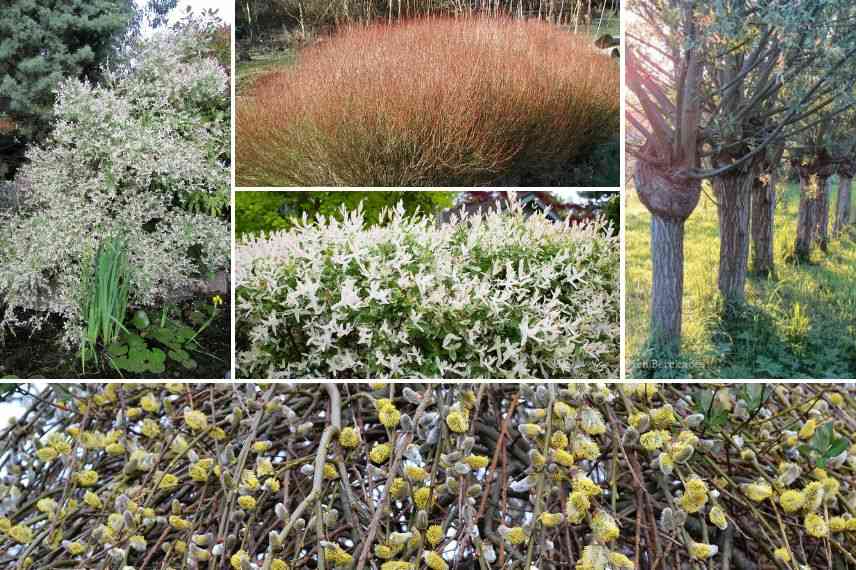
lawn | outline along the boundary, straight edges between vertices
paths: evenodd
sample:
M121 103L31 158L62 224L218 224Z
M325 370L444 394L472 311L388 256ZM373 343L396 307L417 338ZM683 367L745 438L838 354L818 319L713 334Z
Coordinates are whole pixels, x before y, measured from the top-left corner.
M570 29L579 33L588 33L595 39L604 34L609 34L615 37L620 36L620 19L617 13L609 12L604 14L602 21L597 15L590 25L586 24L580 24L575 31L573 26L569 26Z
M856 270L856 231L851 227L849 235L831 242L828 253L813 251L811 263L799 265L790 261L795 237L799 195L798 184L782 183L776 212L775 253L776 274L768 279L751 276L747 283L747 305L725 318L717 286L719 243L717 209L708 184L699 206L686 223L682 356L678 368L658 373L677 377L710 378L850 378L856 376ZM627 359L628 375L643 376L648 371L636 368L648 334L651 275L649 215L634 192L629 192L626 201L626 279ZM836 189L830 198L833 213L837 197Z
M236 94L239 95L252 84L253 81L265 73L273 70L293 64L295 59L295 51L289 48L283 51L260 54L253 55L250 61L239 62L236 67Z

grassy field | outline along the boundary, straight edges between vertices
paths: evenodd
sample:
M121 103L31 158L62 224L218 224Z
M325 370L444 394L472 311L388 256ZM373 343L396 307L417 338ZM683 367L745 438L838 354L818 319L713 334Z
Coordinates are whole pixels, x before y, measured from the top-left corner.
M723 305L717 289L719 242L716 204L707 197L712 195L709 188L686 225L682 360L672 370L660 369L658 376L686 378L853 378L856 374L856 230L851 228L849 235L831 242L828 254L814 250L811 264L797 265L790 261L796 232L799 190L795 183L780 186L781 196L776 214L775 241L776 274L770 280L751 276L747 283L747 306L723 319ZM638 366L639 362L657 357L643 352L648 332L651 277L649 214L632 190L626 199L626 269L627 361L628 375L645 376L649 371ZM837 190L831 197L831 204L836 204Z
M254 54L251 61L247 62L238 62L236 69L236 92L239 96L257 78L267 72L275 69L293 64L295 59L295 51L287 48L285 51L268 53L263 55Z

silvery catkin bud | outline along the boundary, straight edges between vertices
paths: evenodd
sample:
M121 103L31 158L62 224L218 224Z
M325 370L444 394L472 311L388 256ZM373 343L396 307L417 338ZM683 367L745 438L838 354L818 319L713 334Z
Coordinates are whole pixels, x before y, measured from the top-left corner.
M428 513L424 510L418 510L416 517L416 528L420 530L424 530L428 528L429 522Z
M275 513L278 518L282 521L286 521L288 518L288 513L284 504L282 503L277 503L275 506Z

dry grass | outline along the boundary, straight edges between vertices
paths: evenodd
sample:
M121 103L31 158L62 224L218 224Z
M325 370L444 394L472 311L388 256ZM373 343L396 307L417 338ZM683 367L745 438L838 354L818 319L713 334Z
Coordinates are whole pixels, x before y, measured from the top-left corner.
M477 19L423 19L393 26L377 25L344 29L329 39L301 52L296 66L261 77L237 106L237 181L240 186L308 186L331 185L365 186L478 185L507 181L545 183L591 152L593 147L617 135L619 122L619 65L595 50L589 37L577 36L546 22L481 18Z

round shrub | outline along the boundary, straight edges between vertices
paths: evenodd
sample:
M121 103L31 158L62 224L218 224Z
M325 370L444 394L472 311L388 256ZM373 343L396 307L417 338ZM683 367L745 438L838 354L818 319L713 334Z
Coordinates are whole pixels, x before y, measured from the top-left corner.
M595 146L619 134L619 65L597 51L589 38L543 22L486 18L450 19L422 19L392 26L378 25L349 27L314 46L300 52L296 66L259 78L247 96L238 99L236 121L237 183L242 186L465 186L489 184L540 185L560 184L572 163L586 157Z
M13 212L0 212L0 294L7 307L0 311L0 325L19 325L38 330L52 312L66 318L64 343L76 348L82 340L81 313L86 277L92 274L94 253L105 238L121 237L126 245L130 269L130 304L153 305L228 265L230 249L229 225L225 220L230 196L228 79L223 69L198 44L199 30L188 26L178 31L162 32L141 42L130 55L131 63L107 74L103 84L95 85L71 79L61 84L54 110L56 121L48 144L28 150L28 163L19 173L19 206Z
M343 211L339 217L306 219L290 229L239 243L236 252L236 281L239 375L251 378L390 378L413 377L473 378L617 378L619 347L619 243L600 218L580 224L558 224L536 215L527 217L519 203L512 200L510 210L452 219L451 224L438 224L433 218L405 215L402 205L381 215L382 226L367 227L361 210Z
M489 569L662 569L663 551L689 568L777 568L844 568L853 563L856 450L854 388L846 385L528 384L278 384L263 385L167 384L50 385L22 403L27 410L0 431L4 474L0 489L0 568L168 568L250 570L298 570L323 568L399 570L456 568L454 560L482 560Z

